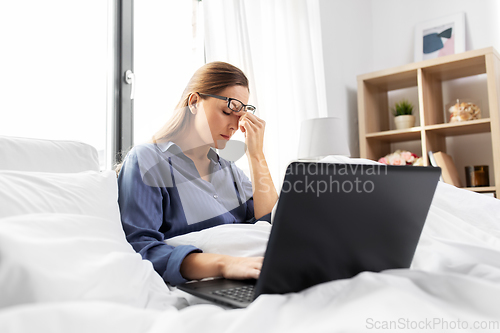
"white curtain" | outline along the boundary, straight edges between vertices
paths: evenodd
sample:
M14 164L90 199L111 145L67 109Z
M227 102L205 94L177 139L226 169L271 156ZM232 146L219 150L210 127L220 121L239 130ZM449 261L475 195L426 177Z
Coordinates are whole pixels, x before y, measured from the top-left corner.
M288 163L297 158L300 127L302 120L327 116L326 98L322 50L319 5L318 0L204 0L206 62L217 61L226 61L242 69L250 79L250 104L257 106L256 115L266 121L265 144L264 152L276 187L280 189ZM247 159L243 158L236 164L248 173ZM244 141L242 134L239 138Z

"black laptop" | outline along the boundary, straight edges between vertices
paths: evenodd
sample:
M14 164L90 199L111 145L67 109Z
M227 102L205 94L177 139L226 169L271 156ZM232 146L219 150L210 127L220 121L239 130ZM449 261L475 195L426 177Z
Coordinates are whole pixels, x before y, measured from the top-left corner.
M385 269L409 268L442 170L437 167L395 166L364 164L342 164L315 162L293 162L288 166L279 198L259 280L230 280L222 278L188 282L177 287L182 290L214 302L234 307L246 307L261 294L282 294L300 291L317 284L338 279L350 278L364 271L380 272Z

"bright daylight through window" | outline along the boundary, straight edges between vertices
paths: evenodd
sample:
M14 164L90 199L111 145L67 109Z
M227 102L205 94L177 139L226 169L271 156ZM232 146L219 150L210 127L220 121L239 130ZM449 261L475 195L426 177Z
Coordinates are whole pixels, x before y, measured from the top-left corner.
M0 106L1 114L0 135L62 140L78 140L92 145L98 150L101 163L103 163L106 135L106 84L107 62L107 1L97 0L75 1L57 0L1 1L0 6L0 43L2 47L0 58L2 65L2 78L0 82L1 99Z

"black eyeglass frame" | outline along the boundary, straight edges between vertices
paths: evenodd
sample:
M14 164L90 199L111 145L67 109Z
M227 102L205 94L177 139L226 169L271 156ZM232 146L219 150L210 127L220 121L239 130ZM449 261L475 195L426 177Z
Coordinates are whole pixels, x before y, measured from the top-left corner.
M255 114L256 107L252 105L246 105L239 100L238 100L234 98L230 98L222 96L210 94L198 93L199 95L211 97L227 101L227 107L232 111L237 113L241 111L243 108L247 112L251 112L253 114ZM235 110L231 108L231 101L233 100L238 101L242 106L239 110ZM252 109L249 111L248 109L249 106Z

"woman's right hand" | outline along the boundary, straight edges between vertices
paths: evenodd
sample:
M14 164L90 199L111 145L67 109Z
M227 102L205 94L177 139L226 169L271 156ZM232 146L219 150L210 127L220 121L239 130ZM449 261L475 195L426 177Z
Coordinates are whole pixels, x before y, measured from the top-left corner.
M256 279L259 277L263 261L263 257L237 257L225 255L206 253L192 253L186 256L181 265L180 272L183 277L188 280L198 280L210 277L222 277L230 279Z
M221 271L224 278L231 279L258 279L262 266L264 257L239 257L225 256L222 267Z

